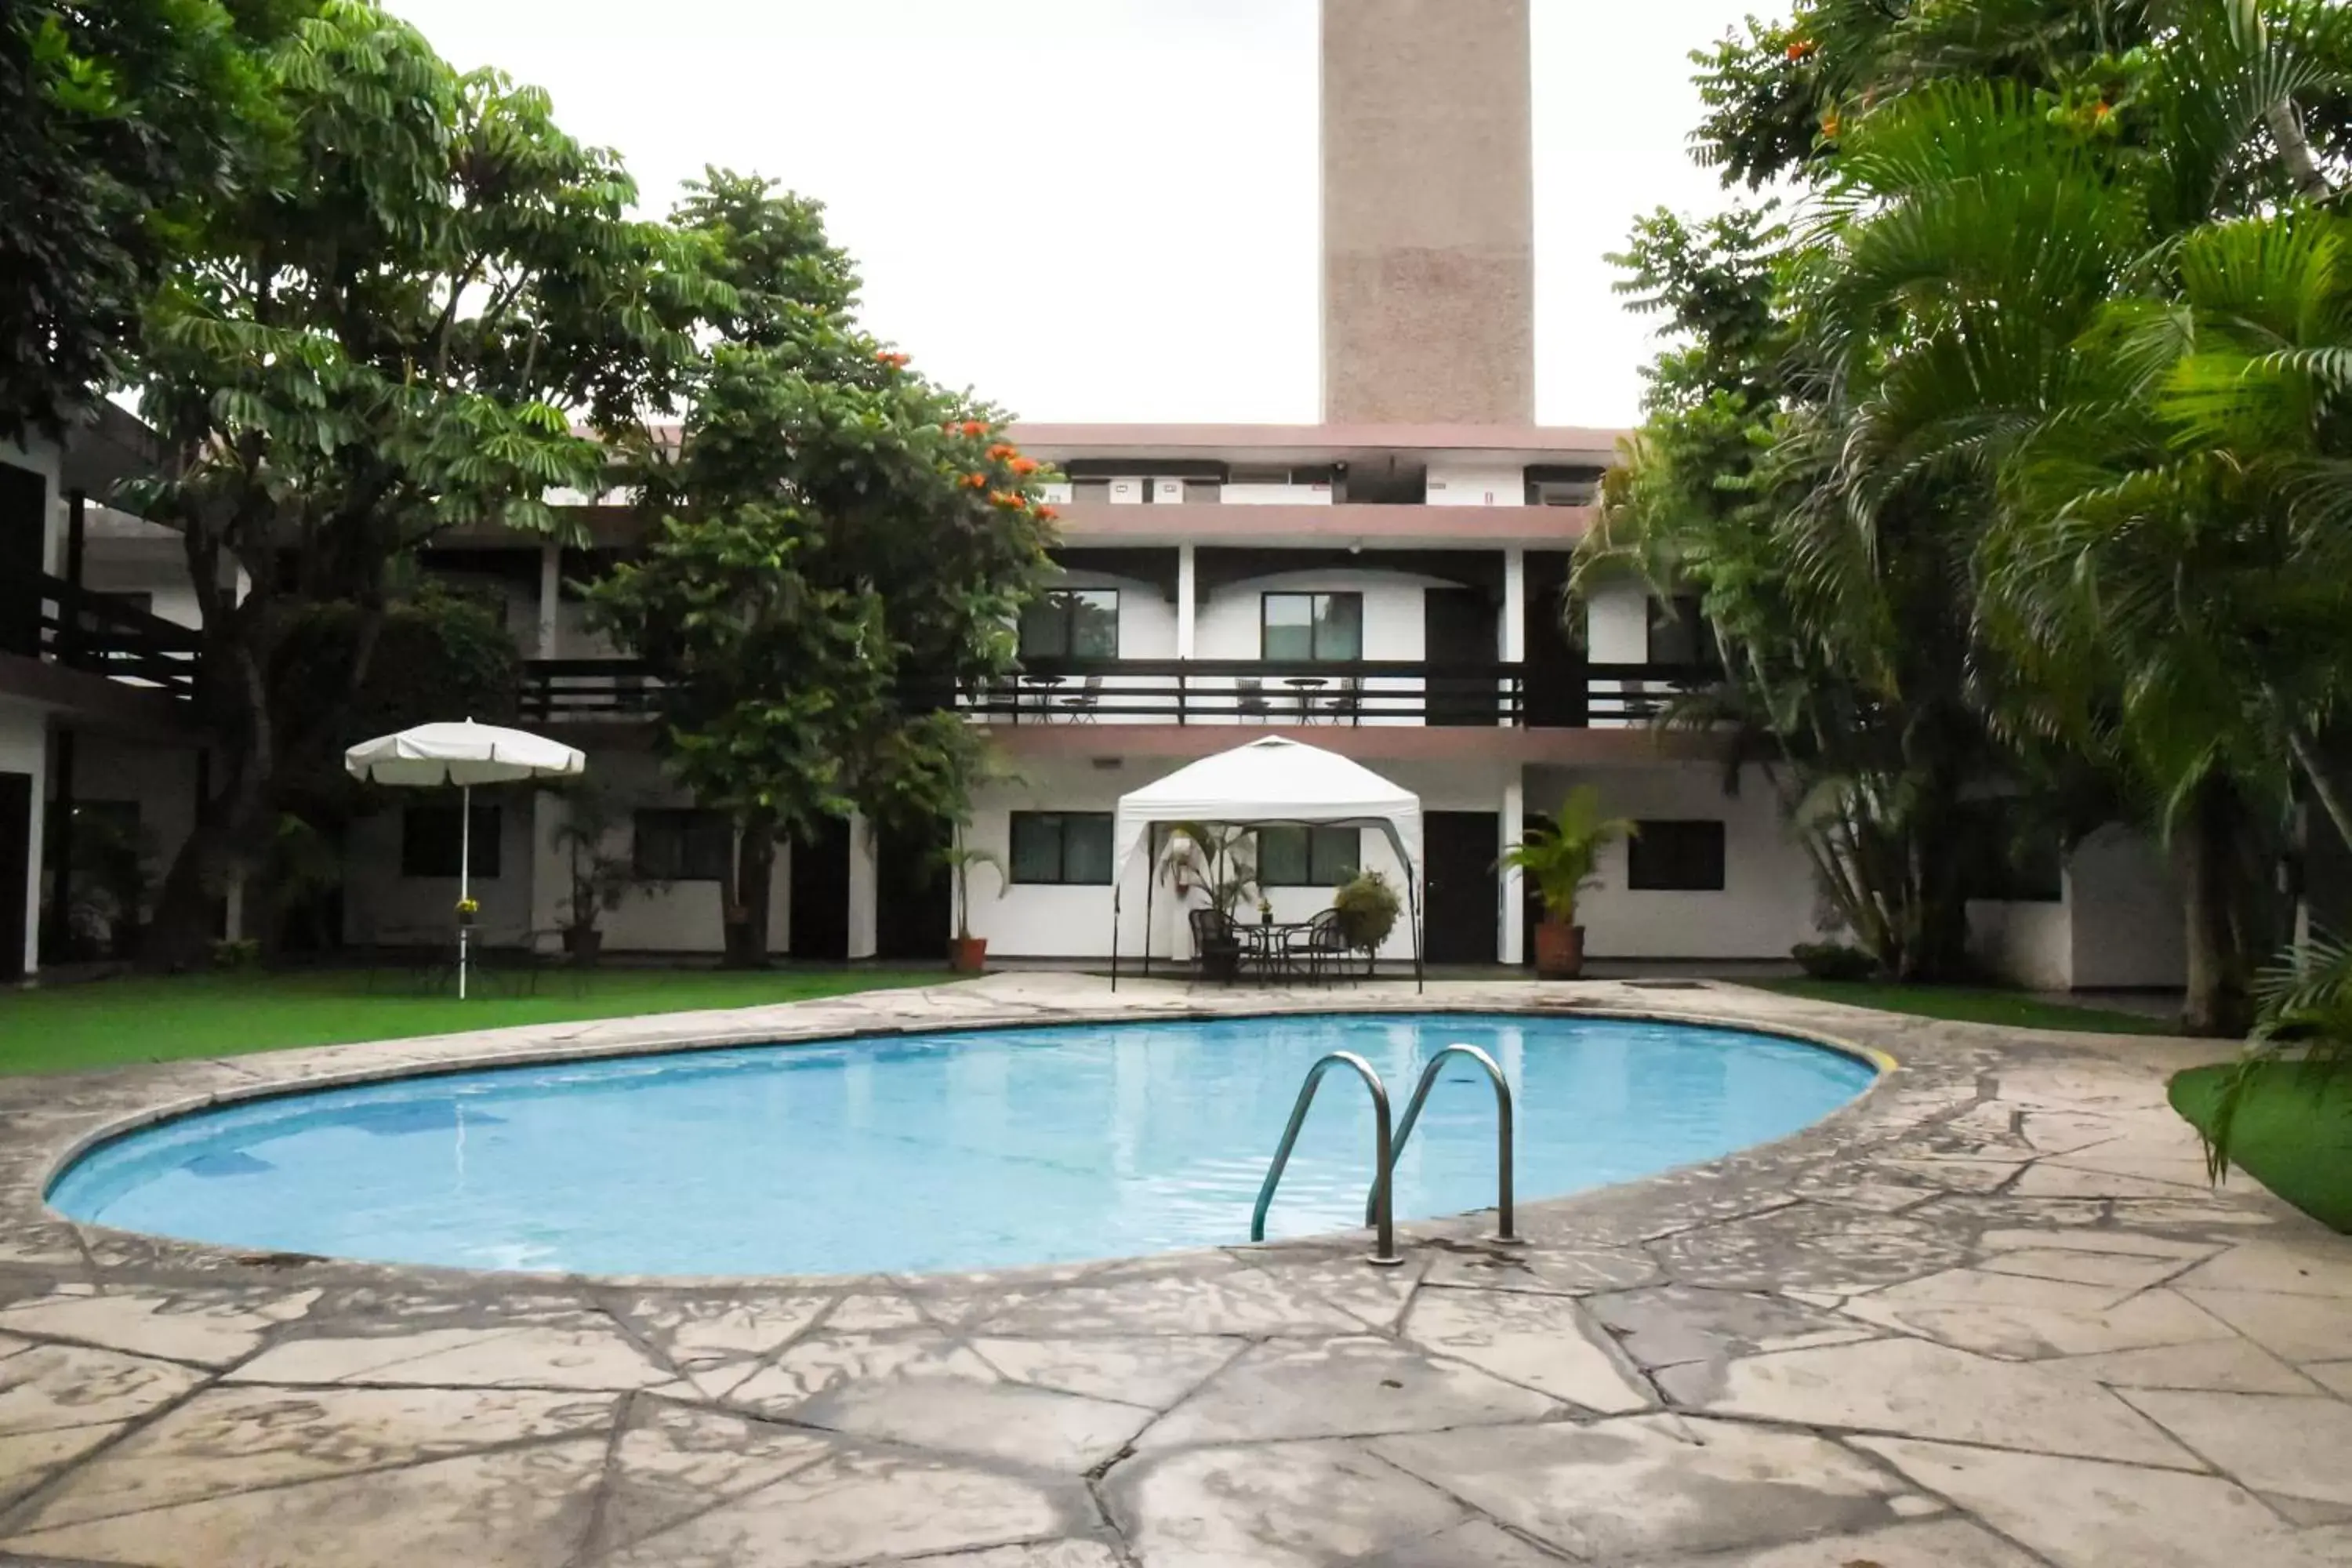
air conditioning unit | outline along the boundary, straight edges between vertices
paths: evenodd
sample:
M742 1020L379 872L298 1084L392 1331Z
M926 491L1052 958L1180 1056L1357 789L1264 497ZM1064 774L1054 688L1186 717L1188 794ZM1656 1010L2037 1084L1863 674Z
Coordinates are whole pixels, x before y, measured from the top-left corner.
M1185 482L1180 478L1155 478L1151 482L1150 499L1153 504L1183 504L1185 498Z
M1045 483L1040 487L1043 502L1058 506L1070 504L1074 498L1075 487L1070 481Z
M1112 504L1139 505L1148 503L1147 481L1140 478L1112 478L1108 482L1108 501Z

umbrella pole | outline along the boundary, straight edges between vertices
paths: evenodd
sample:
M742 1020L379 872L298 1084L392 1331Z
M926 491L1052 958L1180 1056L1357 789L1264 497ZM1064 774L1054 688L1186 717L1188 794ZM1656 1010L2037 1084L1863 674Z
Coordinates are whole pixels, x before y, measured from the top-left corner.
M470 927L462 908L470 897L470 784L461 788L461 840L458 941L457 998L462 1001L467 999Z

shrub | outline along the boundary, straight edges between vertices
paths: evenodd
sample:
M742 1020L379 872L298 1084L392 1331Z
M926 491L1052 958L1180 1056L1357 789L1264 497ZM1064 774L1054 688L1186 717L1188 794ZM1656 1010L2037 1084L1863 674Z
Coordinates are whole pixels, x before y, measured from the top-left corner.
M1859 981L1870 979L1878 970L1878 961L1864 949L1841 942L1796 943L1790 953L1808 977L1826 981Z
M1362 872L1336 890L1333 904L1341 934L1351 949L1375 952L1392 931L1401 912L1401 900L1380 871Z
M213 941L210 950L211 963L215 969L226 971L247 971L258 966L260 944L256 939L223 940Z

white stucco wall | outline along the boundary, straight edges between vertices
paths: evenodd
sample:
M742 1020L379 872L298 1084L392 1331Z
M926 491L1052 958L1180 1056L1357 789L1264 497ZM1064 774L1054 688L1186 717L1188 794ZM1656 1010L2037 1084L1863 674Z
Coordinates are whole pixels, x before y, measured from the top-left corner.
M2072 942L2074 915L2063 901L2039 902L1970 900L1967 908L1969 954L1990 973L2013 984L2036 990L2063 991L2074 985Z
M1643 664L1648 658L1649 595L1644 585L1628 577L1601 584L1591 594L1585 605L1588 658L1595 664ZM1596 679L1590 684L1594 712L1591 721L1593 728L1622 728L1645 725L1649 721L1615 716L1611 710L1618 706L1610 694L1641 691L1642 682Z
M1426 471L1425 502L1431 506L1520 506L1526 503L1525 468L1522 465L1487 460L1466 459L1454 462L1431 461Z
M2176 987L2186 984L2186 939L2181 896L2177 878L2157 845L2120 828L2108 827L2088 837L2070 858L2067 870L2068 901L2072 911L2071 984L2077 988Z
M600 917L604 949L614 952L716 953L724 946L721 883L698 880L632 888L618 908ZM650 753L599 751L592 759L594 779L615 795L615 821L604 843L611 853L627 857L633 850L633 813L639 808L687 808L694 805L690 795L670 783ZM554 836L568 816L568 805L551 792L534 792L538 856L532 872L533 929L550 932L558 929L570 896L569 867ZM778 954L789 950L791 925L790 879L791 846L780 844L772 891L770 945Z
M1725 885L1721 891L1637 891L1628 888L1627 847L1621 843L1601 855L1598 884L1580 902L1579 920L1587 929L1586 952L1594 957L1680 959L1780 959L1798 942L1816 939L1816 889L1810 860L1784 827L1777 795L1760 770L1748 770L1737 795L1724 792L1722 770L1712 763L1692 763L1607 769L1531 769L1525 805L1529 823L1556 810L1566 790L1580 782L1596 784L1607 814L1641 819L1720 820L1726 825Z
M1106 887L1013 886L997 897L1000 883L993 870L975 871L971 918L973 935L989 938L992 952L1000 956L1106 958L1110 954L1112 890ZM1114 813L1118 797L1175 771L1184 760L1129 760L1110 770L1057 759L1024 763L1023 780L992 787L978 797L968 841L1010 860L1011 816L1014 811ZM1482 759L1453 764L1387 763L1373 760L1368 765L1422 796L1424 811L1501 812L1511 765ZM1189 928L1164 882L1152 889L1151 952L1158 956L1189 956ZM1126 879L1119 928L1121 955L1139 955L1144 931L1145 873L1138 868ZM1303 921L1330 904L1329 889L1300 887L1270 889L1267 896L1278 921ZM1360 845L1360 866L1381 871L1402 891L1403 875L1383 833L1367 828ZM1384 958L1405 960L1412 956L1411 929L1402 920L1381 952Z
M41 807L47 773L47 721L45 711L30 705L0 700L0 772L27 774L32 779L28 814L28 872L22 888L0 888L0 898L20 899L24 913L25 942L21 957L25 973L31 975L37 968L37 939L40 869L43 855L43 813Z

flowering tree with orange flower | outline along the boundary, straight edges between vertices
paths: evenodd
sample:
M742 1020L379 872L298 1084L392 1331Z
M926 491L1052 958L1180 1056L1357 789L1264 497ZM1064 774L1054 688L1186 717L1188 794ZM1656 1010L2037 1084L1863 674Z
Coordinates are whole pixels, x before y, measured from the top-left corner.
M680 295L711 300L676 323L691 362L678 417L614 432L620 482L633 489L652 528L646 553L590 588L596 616L660 678L660 747L671 771L706 806L729 811L738 826L733 874L722 887L730 964L764 964L775 844L856 811L884 826L961 819L985 763L983 736L953 710L954 689L1011 670L1018 612L1050 570L1053 511L1040 503L1040 467L1004 440L998 410L929 382L856 321L856 277L846 256L826 240L818 204L777 192L766 180L714 171L691 189L672 220L693 244L699 275Z

